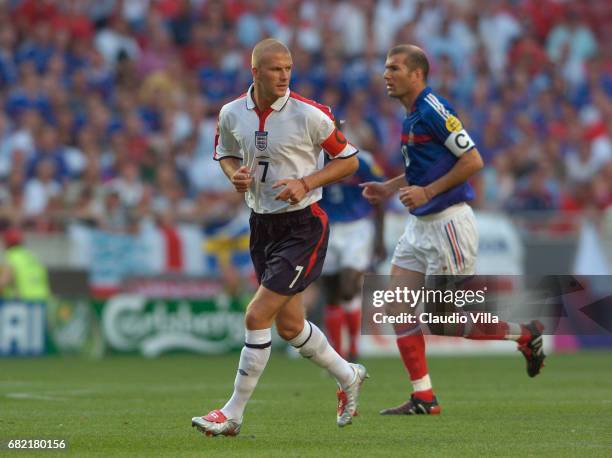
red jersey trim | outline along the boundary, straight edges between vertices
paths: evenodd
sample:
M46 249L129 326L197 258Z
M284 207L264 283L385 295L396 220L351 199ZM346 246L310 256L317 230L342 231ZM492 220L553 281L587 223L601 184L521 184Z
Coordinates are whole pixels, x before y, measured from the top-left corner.
M428 142L432 140L432 136L431 136L427 134L423 134L417 135L413 134L412 139L413 143L417 144L418 143L423 143ZM407 134L402 134L401 137L401 142L404 143L408 143L411 137Z
M254 110L257 115L259 119L259 131L264 131L265 126L265 122L268 116L273 112L273 108L271 107L268 108L262 112L256 107L255 106Z
M292 91L291 91L289 97L297 100L317 108L327 115L332 121L336 121L329 107L310 99L308 99Z

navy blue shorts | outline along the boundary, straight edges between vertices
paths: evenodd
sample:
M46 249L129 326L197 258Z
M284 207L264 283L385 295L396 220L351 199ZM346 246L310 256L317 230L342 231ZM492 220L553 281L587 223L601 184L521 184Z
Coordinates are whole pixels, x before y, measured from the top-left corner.
M327 214L315 203L302 210L277 214L260 214L252 212L250 218L250 252L259 284L273 291L283 295L293 295L302 291L311 283L318 278L322 270L328 243L329 229Z

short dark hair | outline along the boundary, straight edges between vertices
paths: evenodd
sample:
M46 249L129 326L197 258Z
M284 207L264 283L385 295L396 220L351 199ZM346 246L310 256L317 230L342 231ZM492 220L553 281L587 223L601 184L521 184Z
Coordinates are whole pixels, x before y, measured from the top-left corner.
M422 70L425 82L427 80L430 66L426 55L422 49L414 45L406 44L401 44L389 49L388 56L399 54L403 54L406 58L406 64L409 68Z

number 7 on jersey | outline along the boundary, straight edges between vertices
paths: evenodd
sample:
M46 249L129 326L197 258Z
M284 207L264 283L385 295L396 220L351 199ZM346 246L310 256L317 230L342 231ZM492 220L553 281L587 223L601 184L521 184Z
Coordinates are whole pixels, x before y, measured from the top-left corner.
M265 183L269 165L269 162L267 161L260 161L259 160L258 165L263 165L264 167L263 174L262 172L261 182L263 182Z

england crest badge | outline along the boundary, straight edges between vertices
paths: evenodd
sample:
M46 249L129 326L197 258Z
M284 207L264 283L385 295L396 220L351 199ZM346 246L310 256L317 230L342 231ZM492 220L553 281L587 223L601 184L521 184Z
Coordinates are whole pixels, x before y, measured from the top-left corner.
M255 145L258 150L262 151L266 150L268 141L267 136L268 138L268 132L266 131L255 131Z

